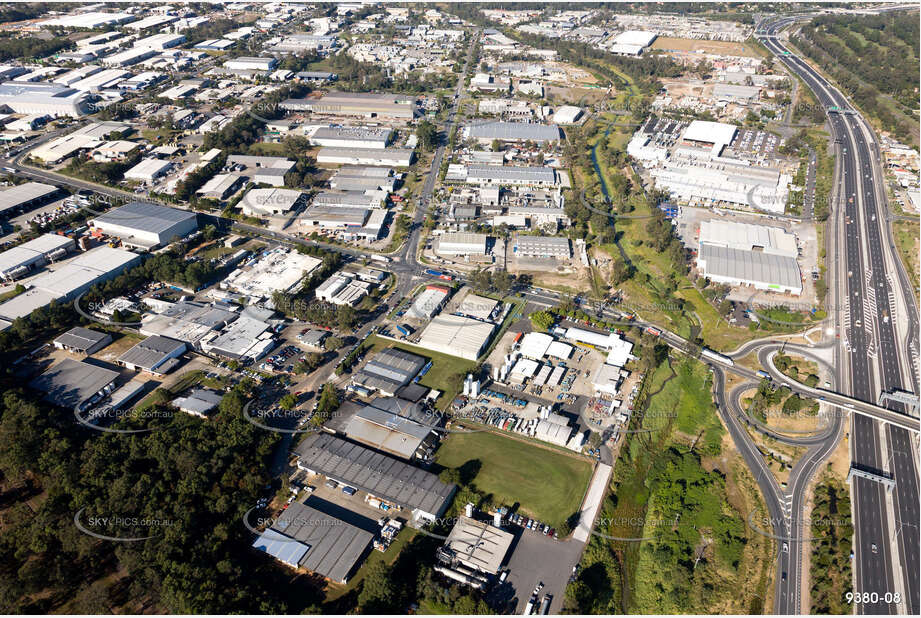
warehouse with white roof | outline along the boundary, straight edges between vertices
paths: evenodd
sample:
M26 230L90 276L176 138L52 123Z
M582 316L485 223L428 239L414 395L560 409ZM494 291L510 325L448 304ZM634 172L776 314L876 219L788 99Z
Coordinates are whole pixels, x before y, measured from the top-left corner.
M702 275L714 281L733 286L750 286L760 290L773 291L798 295L802 293L802 276L797 259L798 251L795 236L780 228L725 221L705 221L701 223L698 245L697 266Z
M0 253L0 278L6 281L13 281L26 275L45 264L65 257L69 251L75 248L74 240L65 236L54 234L44 234L39 237Z
M132 202L127 205L98 216L89 222L91 226L106 234L118 237L127 245L149 249L168 244L175 237L183 238L199 228L196 213L143 202Z
M494 324L463 316L442 314L435 317L431 321L421 333L418 345L429 350L474 361L480 356L486 347L495 329Z

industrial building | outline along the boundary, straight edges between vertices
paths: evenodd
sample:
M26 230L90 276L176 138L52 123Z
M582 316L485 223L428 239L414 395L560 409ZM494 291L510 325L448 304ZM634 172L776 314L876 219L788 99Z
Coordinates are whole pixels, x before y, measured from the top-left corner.
M107 281L140 262L140 256L122 249L100 246L78 256L61 265L57 270L40 275L31 281L31 287L25 292L0 304L0 318L11 321L19 317L25 317L34 310L49 304L53 301L64 302L74 299L97 283Z
M723 123L695 120L686 126L674 121L656 121L652 117L635 134L628 144L627 152L646 167L648 175L658 188L670 192L674 198L696 206L718 206L743 207L777 213L784 213L792 176L778 168L734 157L727 149L737 134L737 126Z
M274 189L250 189L239 203L244 215L258 217L287 215L304 206L307 200L307 194L298 190L272 188Z
M153 335L140 342L121 355L116 361L119 365L134 371L142 371L159 376L165 375L179 364L178 358L187 350L186 343L158 335Z
M48 115L54 117L71 117L76 118L89 113L86 92L73 88L57 84L45 82L2 82L0 86L0 105L5 105L15 113L31 115L36 114Z
M142 323L139 330L140 334L147 336L160 335L187 343L191 347L199 348L202 338L217 336L215 332L224 328L239 317L238 313L227 308L214 304L208 305L190 301L181 301L168 306L159 314L145 314L142 318Z
M326 433L315 433L307 436L295 449L298 459L298 467L312 474L321 474L330 479L355 488L375 498L381 503L408 510L410 514L410 524L417 526L432 522L443 514L456 490L456 485L443 483L436 475L391 457Z
M601 333L580 328L572 327L563 330L564 336L572 341L609 351L605 362L614 366L623 367L632 357L633 344L614 332Z
M373 148L369 149L359 148L342 148L322 147L317 154L317 162L321 164L352 165L398 167L411 167L414 156L414 149L404 148L385 148L381 149Z
M463 300L455 311L455 313L483 321L489 321L492 315L499 305L499 301L489 298L470 293Z
M220 284L221 289L236 291L255 301L271 297L275 291L294 292L300 288L305 277L321 265L322 259L282 247L277 247L266 251L251 259L229 274Z
M338 305L356 306L370 291L372 283L366 281L362 281L352 274L339 272L334 274L316 288L315 293L317 299Z
M472 139L484 144L489 144L494 140L513 142L524 142L529 141L539 143L556 141L560 139L560 128L556 125L547 125L531 123L503 122L499 121L468 125L463 131L463 139Z
M263 321L245 316L240 316L219 335L212 339L203 338L200 342L202 349L208 353L235 360L249 360L254 361L259 359L275 346L270 325Z
M432 318L443 306L450 292L449 288L438 285L427 285L417 296L407 312L406 317L422 321Z
M42 183L32 182L28 182L13 186L0 190L0 216L9 217L14 213L30 209L46 203L61 193L58 187Z
M397 390L409 383L427 363L424 357L396 348L388 348L379 352L362 367L352 378L352 383L362 386L371 391L376 391L386 396L394 396Z
M480 575L491 576L497 575L514 540L514 535L490 523L480 521L465 515L458 517L445 543L438 551L437 557L446 567L436 567L436 571L450 578L478 588L484 588L485 580L482 584Z
M81 412L91 405L99 401L114 390L119 373L110 369L67 358L53 366L29 383L30 387L43 393L43 399L57 406L73 409Z
M280 107L287 111L310 111L314 113L341 116L358 116L368 118L380 117L412 120L415 115L415 96L385 93L378 94L337 92L333 91L321 96L302 99L288 99L281 102Z
M166 175L173 166L172 162L154 157L149 157L143 159L130 169L124 172L124 178L127 180L134 180L147 183L151 183L160 178Z
M324 191L316 195L312 201L312 205L316 206L337 207L364 208L381 208L384 204L385 196L377 192L349 191L336 192Z
M514 242L513 251L516 257L535 258L550 258L569 259L573 256L569 239L562 237L517 235Z
M610 49L611 52L619 55L634 56L638 56L656 40L657 34L652 32L628 30L618 34L613 40Z
M131 202L127 205L98 216L89 222L91 226L105 234L118 237L127 245L147 249L151 249L168 244L174 237L182 238L199 229L196 213L143 202Z
M110 334L92 330L81 327L75 327L60 335L53 340L53 344L56 349L64 350L73 353L85 355L90 355L103 348L113 341Z
M371 210L367 208L351 207L341 207L322 205L317 205L307 208L300 219L304 225L336 229L344 228L351 229L357 229L363 227L368 220Z
M345 584L356 569L357 565L369 551L374 535L370 532L302 503L294 502L253 542L253 547L268 554L292 568L302 568L339 584Z
M217 174L196 191L196 194L202 197L221 201L226 199L233 194L243 185L244 177L236 174Z
M349 439L373 448L384 453L406 460L418 459L425 461L430 458L436 440L430 425L420 423L405 415L396 413L392 408L397 406L387 406L384 402L400 402L394 398L383 399L379 397L371 404L362 406L353 414L345 428L344 433ZM406 406L417 406L406 402Z
M698 243L697 266L701 274L717 282L735 286L751 286L757 289L798 295L802 293L802 276L797 260L798 251L795 236L780 228L725 221L703 221L701 225Z
M494 324L462 316L441 314L432 319L422 332L418 342L419 346L429 350L474 361L482 354L489 342L495 328Z
M212 390L201 388L195 388L185 396L177 398L171 401L170 405L177 408L181 411L186 413L205 418L207 414L219 406L223 397L221 393Z
M333 126L319 128L310 138L311 143L317 145L325 147L344 148L380 149L386 148L391 138L392 130L386 127L366 127Z
M553 122L557 124L574 124L582 115L582 109L575 106L564 105L556 110L553 116Z
M479 255L485 255L487 251L487 244L488 238L485 234L462 232L449 232L438 236L433 244L434 249L437 254L452 256Z
M231 71L252 72L266 72L274 69L278 63L277 59L270 57L237 57L224 62L223 67Z
M76 246L74 240L65 236L54 234L44 234L34 239L0 253L0 279L8 282L22 278L45 264L62 259Z
M527 167L511 166L479 165L471 165L466 168L466 183L482 185L523 186L546 187L554 187L560 184L559 176L553 168L542 166L531 166Z
M397 181L397 177L393 175L391 168L371 167L362 166L356 167L340 167L329 181L331 187L340 191L364 192L369 191L383 191L390 192L394 191Z

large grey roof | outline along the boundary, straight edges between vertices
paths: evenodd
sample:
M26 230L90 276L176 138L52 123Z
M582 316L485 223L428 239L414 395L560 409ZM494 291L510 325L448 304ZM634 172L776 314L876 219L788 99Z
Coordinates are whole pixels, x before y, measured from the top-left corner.
M130 202L124 206L94 218L96 223L106 223L154 233L158 233L168 230L177 223L197 217L195 213L171 208L145 202Z
M90 348L109 337L107 333L100 332L81 327L75 327L61 335L54 340L54 343L58 343L69 348L79 350L85 350Z
M416 375L426 363L425 358L396 348L389 348L380 352L365 365L355 376L352 381L374 388L380 388L392 390L404 385Z
M559 140L560 132L558 125L547 125L532 123L494 122L469 125L469 137L477 139L521 140L544 141Z
M432 431L430 427L405 417L369 404L360 409L350 420L345 429L346 435L352 439L387 453L411 460L414 453Z
M746 251L702 243L699 250L699 257L705 261L707 274L728 277L745 281L760 282L798 289L802 284L799 266L794 258L755 251Z
M147 369L155 367L165 358L179 349L185 350L186 344L182 342L158 335L153 335L135 345L124 353L118 358L120 362Z
M33 388L43 392L45 400L62 407L68 407L72 408L82 404L118 377L118 372L105 368L71 359L65 359L31 381L29 385Z
M501 180L532 182L554 183L556 179L555 171L551 167L541 166L522 167L516 166L470 165L468 169L468 179L476 179L481 178L491 180Z
M42 183L32 182L28 182L20 185L13 186L0 191L0 212L15 208L33 201L37 199L42 199L55 193L60 190L55 186Z
M298 565L337 582L345 581L374 538L372 533L304 504L293 502L277 519L274 525L255 542L254 546L288 562L296 560Z
M295 450L304 466L350 485L356 488L402 506L438 516L442 512L456 487L441 482L436 475L377 452L326 433L308 435Z

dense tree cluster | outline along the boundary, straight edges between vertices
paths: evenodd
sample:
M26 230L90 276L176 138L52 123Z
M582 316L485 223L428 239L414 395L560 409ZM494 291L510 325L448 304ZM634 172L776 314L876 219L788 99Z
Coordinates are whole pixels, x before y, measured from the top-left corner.
M0 38L0 61L6 61L14 59L39 59L64 50L72 49L75 45L72 41L62 38L45 39L34 37L5 36Z
M810 599L812 603L811 613L817 615L845 614L851 612L853 606L846 601L845 594L851 590L852 574L852 562L850 558L853 533L848 487L837 479L828 478L816 487L811 516L811 538L817 540L812 543Z
M858 107L879 119L884 129L892 132L902 141L913 142L912 132L917 132L917 124L911 122L911 115L918 105L917 76L919 72L919 26L917 14L913 12L893 12L874 16L838 15L824 15L815 18L801 29L800 35L794 37L795 44L811 57L820 62ZM886 103L883 98L891 98L892 104ZM893 103L899 113L892 110Z
M261 431L242 417L242 408L252 386L242 383L224 397L214 420L204 420L183 414L157 419L123 419L121 428L157 427L153 432L120 435L95 432L73 422L72 412L39 406L18 391L6 391L0 407L0 470L3 474L5 499L15 499L0 531L0 605L6 612L48 613L65 606L82 613L109 613L119 606L135 612L147 604L172 613L291 612L303 609L284 600L286 573L250 549L251 537L242 520L267 483L267 465L277 434ZM150 537L137 543L102 541L79 531L73 522L77 512L85 529L114 537ZM17 501L11 487L33 487ZM44 494L41 499L25 500L36 492Z

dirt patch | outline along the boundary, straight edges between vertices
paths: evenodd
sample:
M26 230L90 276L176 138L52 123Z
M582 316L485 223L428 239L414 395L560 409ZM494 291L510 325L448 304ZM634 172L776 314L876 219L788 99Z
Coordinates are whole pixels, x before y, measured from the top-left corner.
M743 43L727 41L720 41L689 39L666 37L657 37L651 48L655 50L682 54L693 53L738 56L758 58L761 57Z

